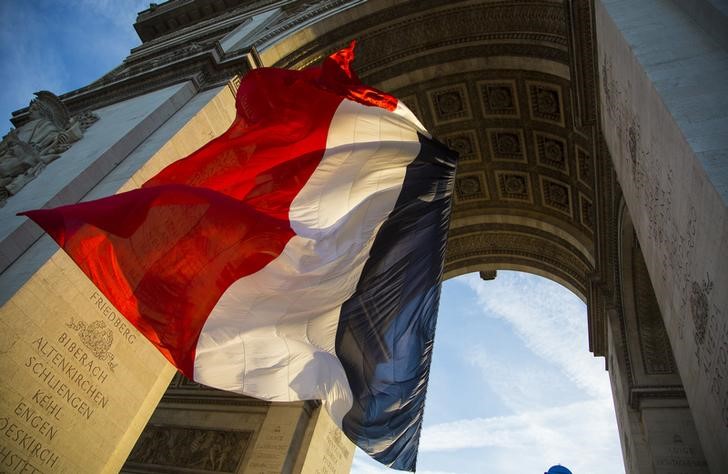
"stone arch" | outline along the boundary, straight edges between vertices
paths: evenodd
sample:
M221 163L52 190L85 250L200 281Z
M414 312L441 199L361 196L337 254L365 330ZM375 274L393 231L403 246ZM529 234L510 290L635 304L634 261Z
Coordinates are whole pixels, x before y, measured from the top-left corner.
M582 66L591 56L579 54L591 44L591 21L577 22L576 13L589 14L589 2L574 2L574 12L560 3L530 2L510 3L488 2L448 5L433 1L413 2L370 1L318 20L314 25L276 40L275 46L263 42L258 45L263 64L294 68L309 66L354 38L358 40L356 69L364 81L400 97L423 121L433 135L461 153L446 264L446 278L472 271L506 269L527 271L555 280L576 293L584 302L590 302L590 279L596 268L596 163L594 91L585 91L592 74Z
M644 219L644 207L660 199L663 212L672 201L665 201L671 191L672 173L662 182L646 179L662 172L643 141L632 100L622 105L630 84L613 75L616 68L604 55L603 43L596 44L597 33L614 26L605 21L604 2L589 0L539 1L405 2L391 0L335 0L320 2L293 2L279 5L275 13L261 11L215 44L215 71L205 76L206 88L220 84L219 77L229 77L235 55L245 54L248 66L307 67L355 39L360 40L355 67L364 81L402 98L436 137L461 153L445 269L445 278L472 271L522 270L550 278L575 292L588 305L589 349L597 356L606 356L623 435L622 440L629 473L671 460L672 439L661 438L653 428L662 424L651 403L658 399L689 426L693 422L675 366L687 367L690 344L674 339L676 313L669 300L684 290L654 268L666 262L685 270L689 251L676 260L660 254L658 264L654 254L669 252L667 243L645 237L645 220L655 229L679 234L683 225L673 221L669 230L653 218ZM714 399L708 410L693 406L707 456L717 459L722 455L705 435L715 423L705 415L717 406ZM623 198L638 215L631 242L623 235ZM646 239L645 259L638 250L636 235ZM665 356L669 342L674 343L674 358ZM653 194L632 189L648 183ZM681 246L694 246L694 233ZM687 377L687 389L695 388L694 378ZM687 390L692 402L700 391ZM150 13L149 24L162 22ZM706 471L699 460L694 472ZM661 297L656 307L653 286ZM638 457L645 462L634 464L629 459ZM634 71L621 69L625 77ZM597 75L597 57L602 68Z
M445 268L445 278L473 271L521 270L547 277L571 289L588 305L590 350L597 356L606 356L620 424L627 472L662 472L671 462L686 463L696 472L705 472L707 468L652 283L622 192L600 124L593 2L576 0L565 2L474 2L443 5L433 1L407 3L376 0L353 6L270 43L258 43L263 64L294 68L311 65L355 38L360 41L356 67L364 81L396 95L416 113L432 133L461 154Z

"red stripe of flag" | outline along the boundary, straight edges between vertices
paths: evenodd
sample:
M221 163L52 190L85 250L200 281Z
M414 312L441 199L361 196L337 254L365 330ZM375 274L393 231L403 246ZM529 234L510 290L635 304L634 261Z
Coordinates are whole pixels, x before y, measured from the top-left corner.
M226 132L189 156L168 166L139 189L94 201L22 213L35 221L50 234L125 317L132 323L185 375L192 378L196 341L208 315L222 294L233 282L262 268L278 256L293 234L288 215L291 203L313 172L324 154L329 124L336 109L344 98L394 111L397 99L361 84L350 69L354 46L353 42L349 47L327 58L321 66L299 71L264 68L250 72L242 81L236 99L237 118Z

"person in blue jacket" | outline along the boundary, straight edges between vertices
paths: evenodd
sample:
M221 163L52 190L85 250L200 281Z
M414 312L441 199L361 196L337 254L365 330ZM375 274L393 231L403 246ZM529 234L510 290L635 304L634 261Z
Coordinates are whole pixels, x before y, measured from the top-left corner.
M555 465L550 468L545 474L572 474L572 472L567 468L563 466L559 465Z

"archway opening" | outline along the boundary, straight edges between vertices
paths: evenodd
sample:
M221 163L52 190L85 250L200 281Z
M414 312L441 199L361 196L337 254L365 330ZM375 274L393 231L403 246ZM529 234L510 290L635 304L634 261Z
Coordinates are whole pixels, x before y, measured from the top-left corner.
M622 457L608 373L604 369L604 360L595 358L588 350L586 306L575 293L552 280L530 273L499 270L494 279L485 280L476 272L449 279L443 286L417 469L438 472L545 472L550 465L561 464L575 472L619 473ZM380 467L358 451L352 473L395 472Z

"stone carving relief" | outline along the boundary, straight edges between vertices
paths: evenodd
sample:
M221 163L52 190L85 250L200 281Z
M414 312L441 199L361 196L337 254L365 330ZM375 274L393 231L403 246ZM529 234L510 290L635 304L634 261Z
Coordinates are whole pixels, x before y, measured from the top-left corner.
M154 426L148 425L143 432L133 449L127 461L128 464L134 464L179 467L212 472L235 472L243 456L251 438L251 431L228 431L168 426Z
M524 162L526 161L525 147L522 130L518 129L488 129L488 134L491 151L492 156L494 160L512 160Z
M595 214L593 202L583 194L579 192L579 199L580 219L581 223L591 231L594 231Z
M590 189L593 187L594 177L594 168L590 154L577 145L576 149L578 177L579 181Z
M632 268L633 277L635 309L641 353L646 374L671 374L677 372L669 340L649 276L636 236L633 237Z
M491 69L469 72L459 75L433 77L425 82L406 85L394 91L408 103L419 98L425 116L424 121L435 136L460 153L459 177L481 170L485 170L483 183L488 195L487 199L474 199L476 181L471 179L461 183L456 196L454 212L470 211L479 206L510 206L515 202L555 218L572 221L587 240L594 237L596 201L594 197L596 171L590 136L582 130L573 129L572 103L573 91L564 79L546 73ZM542 176L548 177L548 188L544 190Z
M430 97L435 118L438 123L454 120L470 118L469 99L468 101L466 90L464 84L453 87L430 92Z
M568 174L567 153L567 146L564 140L556 136L539 132L534 132L535 137L537 156L539 164Z
M459 162L479 160L478 142L475 132L471 130L469 130L442 136L447 146L456 151L459 155Z
M497 276L497 270L486 270L484 271L480 271L479 274L480 278L485 281L490 281L494 280Z
M556 123L562 125L564 125L563 108L560 89L549 84L533 83L529 83L528 88L529 94L531 115L533 119Z
M66 326L78 332L79 337L83 343L99 360L107 362L109 367L112 372L118 364L114 362L114 354L109 351L113 343L113 330L102 320L95 321L89 324L83 321L75 321L72 319Z
M514 81L505 82L499 81L488 81L479 83L483 112L485 117L494 116L518 116L519 112L517 96L515 92L516 89Z
M571 197L570 187L563 183L541 176L542 195L545 206L555 209L567 214L571 215Z
M524 173L510 172L499 173L497 174L498 189L500 198L508 200L531 201L531 196L528 175Z
M10 131L0 142L0 207L4 205L9 197L15 194L29 182L39 175L48 164L55 160L75 142L82 138L84 132L99 118L94 113L85 113L71 118L66 106L52 93L47 91L35 92L36 98L31 101L29 111L30 120L23 125Z
M485 180L483 174L468 174L457 178L456 183L456 196L459 201L487 198L487 193L485 189Z

